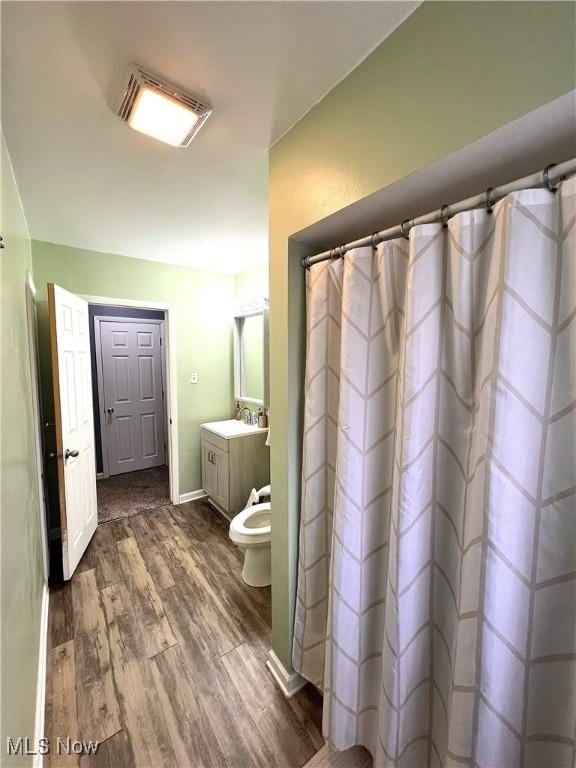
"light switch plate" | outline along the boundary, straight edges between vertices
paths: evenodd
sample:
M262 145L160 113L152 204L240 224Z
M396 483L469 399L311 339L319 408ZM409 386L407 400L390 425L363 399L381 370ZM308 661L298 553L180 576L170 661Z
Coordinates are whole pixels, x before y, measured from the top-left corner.
M198 373L194 372L191 373L190 382L192 384L197 384L198 382Z

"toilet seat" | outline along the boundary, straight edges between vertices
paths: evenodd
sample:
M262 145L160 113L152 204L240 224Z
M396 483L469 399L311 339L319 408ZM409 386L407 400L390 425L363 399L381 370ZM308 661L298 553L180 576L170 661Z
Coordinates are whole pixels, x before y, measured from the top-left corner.
M254 505L245 509L235 516L231 522L229 534L230 538L233 542L242 546L246 546L269 543L271 539L271 503L268 502Z

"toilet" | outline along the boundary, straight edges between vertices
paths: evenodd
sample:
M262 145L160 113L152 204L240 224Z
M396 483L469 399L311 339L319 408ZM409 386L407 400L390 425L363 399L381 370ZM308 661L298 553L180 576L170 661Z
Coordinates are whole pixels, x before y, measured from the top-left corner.
M242 573L243 580L249 585L255 587L262 587L271 585L271 502L263 502L249 506L234 517L231 522L229 532L230 539L244 551L244 563Z

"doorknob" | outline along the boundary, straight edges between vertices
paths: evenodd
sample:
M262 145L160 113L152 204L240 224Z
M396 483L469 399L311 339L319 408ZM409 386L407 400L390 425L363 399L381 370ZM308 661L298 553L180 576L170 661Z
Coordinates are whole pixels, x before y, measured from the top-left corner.
M114 412L114 408L113 407L109 407L106 409L108 414L112 414Z
M64 459L66 460L71 457L75 457L79 456L79 450L73 449L75 450L66 449L64 453Z

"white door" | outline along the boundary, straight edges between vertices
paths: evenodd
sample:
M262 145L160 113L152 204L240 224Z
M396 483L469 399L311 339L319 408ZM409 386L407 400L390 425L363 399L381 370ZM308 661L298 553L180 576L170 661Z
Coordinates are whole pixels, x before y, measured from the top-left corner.
M152 321L129 319L123 320L97 318L99 322L101 364L103 388L103 431L108 459L108 471L110 475L151 468L165 464L164 412L162 370L161 328L160 321Z
M58 466L58 486L62 539L64 580L70 579L97 527L97 513L95 447L93 419L88 306L86 301L54 284L48 284L48 290L55 417L56 451Z

